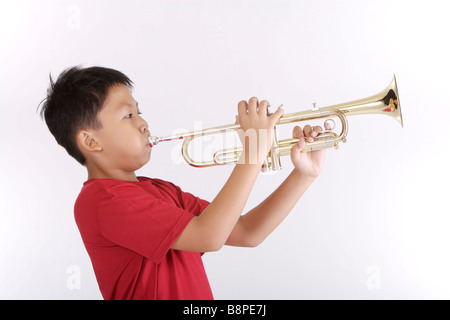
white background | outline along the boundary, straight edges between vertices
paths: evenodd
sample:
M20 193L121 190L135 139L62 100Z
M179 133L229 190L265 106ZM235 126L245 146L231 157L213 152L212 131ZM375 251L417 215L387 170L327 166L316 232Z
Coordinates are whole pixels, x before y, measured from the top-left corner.
M269 100L273 106L284 104L286 112L307 110L313 101L323 106L364 98L384 89L396 73L404 118L404 129L386 116L363 116L350 118L348 143L328 152L324 170L281 226L259 247L252 249L227 247L203 257L215 299L450 299L450 283L448 183L450 177L448 140L450 49L448 38L448 1L340 1L334 0L284 1L16 1L0 2L0 169L0 299L101 299L93 271L73 218L73 203L87 176L85 170L56 143L36 111L47 91L49 74L56 78L66 67L99 65L119 69L135 82L134 94L154 135L166 135L179 128L192 129L196 121L202 121L203 127L233 123L238 101L253 96ZM200 197L212 200L229 176L232 167L197 169L175 162L173 155L177 143L166 143L154 149L150 163L137 172L142 175L163 178ZM291 171L292 165L286 156L281 173L259 177L246 208L251 209L275 189Z

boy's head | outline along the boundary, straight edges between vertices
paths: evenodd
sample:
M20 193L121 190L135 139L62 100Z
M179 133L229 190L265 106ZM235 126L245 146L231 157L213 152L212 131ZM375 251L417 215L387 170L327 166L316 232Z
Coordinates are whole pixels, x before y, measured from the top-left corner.
M100 67L92 67L88 68L72 67L62 72L55 83L50 76L50 86L47 92L47 97L42 104L41 115L45 120L48 127L58 143L65 148L67 152L84 166L88 160L105 161L106 157L113 158L124 156L131 156L130 152L140 152L141 144L147 142L145 148L147 153L149 134L147 124L139 115L140 113L136 102L131 94L132 82L127 76L120 72L112 69ZM108 163L107 166L116 166L121 164L113 163ZM101 152L103 158L97 158Z

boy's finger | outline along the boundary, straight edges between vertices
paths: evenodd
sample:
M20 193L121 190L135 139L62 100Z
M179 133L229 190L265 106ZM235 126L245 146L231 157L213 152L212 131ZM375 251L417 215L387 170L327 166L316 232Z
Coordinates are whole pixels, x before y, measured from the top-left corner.
M273 121L273 125L282 117L284 113L284 109L280 106L273 114L268 117Z
M315 126L311 134L312 137L317 137L318 135L322 130L323 129L319 126Z
M310 137L310 136L312 132L312 127L310 125L306 125L303 130L304 136L306 137Z
M258 114L261 115L267 115L269 103L267 100L264 100L260 102L258 108Z
M254 97L253 97L249 99L248 108L248 113L251 114L256 114L257 112L258 102L258 98Z
M303 135L303 131L301 127L299 126L295 126L293 130L293 138L301 139L299 138L304 137Z
M238 103L238 111L239 115L243 114L247 114L247 112L248 106L246 101L244 100L243 100Z

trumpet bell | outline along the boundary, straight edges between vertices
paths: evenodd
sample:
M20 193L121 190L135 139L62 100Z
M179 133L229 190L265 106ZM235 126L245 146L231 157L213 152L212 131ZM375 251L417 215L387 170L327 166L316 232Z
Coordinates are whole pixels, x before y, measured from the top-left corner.
M393 79L386 89L370 97L328 107L329 110L340 110L345 116L371 114L379 114L388 116L396 120L403 128L403 120L401 110L397 84L395 74Z

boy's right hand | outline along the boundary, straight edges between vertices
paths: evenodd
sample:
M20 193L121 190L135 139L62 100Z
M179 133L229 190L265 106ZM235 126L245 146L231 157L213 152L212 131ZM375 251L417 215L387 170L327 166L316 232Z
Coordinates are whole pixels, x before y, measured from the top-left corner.
M237 133L240 135L244 150L243 154L245 157L241 156L239 163L262 164L271 147L275 124L284 113L283 109L279 108L277 111L270 115L267 114L267 110L269 105L268 101L264 100L259 103L257 97L251 97L248 102L243 100L238 103L238 116L235 122L240 124L242 131Z

